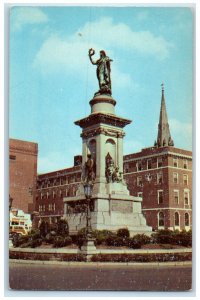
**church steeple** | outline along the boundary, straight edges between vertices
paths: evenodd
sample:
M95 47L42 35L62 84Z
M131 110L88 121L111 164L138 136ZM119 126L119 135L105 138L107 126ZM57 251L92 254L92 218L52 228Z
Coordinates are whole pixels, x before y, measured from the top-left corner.
M174 143L171 137L168 121L166 106L165 102L164 89L164 85L163 83L161 84L162 88L162 93L161 102L160 115L158 127L158 131L157 140L154 145L158 147L169 146L174 146Z

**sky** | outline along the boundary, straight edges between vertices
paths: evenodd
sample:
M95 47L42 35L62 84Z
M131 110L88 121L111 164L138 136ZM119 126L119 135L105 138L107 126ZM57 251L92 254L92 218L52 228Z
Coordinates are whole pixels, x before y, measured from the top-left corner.
M89 62L88 51L91 47L96 50L95 59L99 58L99 51L103 49L113 61L111 66L112 96L117 102L115 110L117 115L133 120L131 124L125 127L124 154L138 152L143 148L153 146L157 135L161 98L161 84L164 83L166 104L171 135L177 148L192 150L192 122L193 84L193 13L190 8L178 7L100 7L89 6L77 7L61 7L35 6L31 7L15 6L10 11L9 92L9 137L38 143L39 150L38 157L38 172L43 173L73 166L73 156L82 153L81 128L75 125L74 121L85 117L90 114L90 107L89 102L98 88L98 82L96 76L96 67Z

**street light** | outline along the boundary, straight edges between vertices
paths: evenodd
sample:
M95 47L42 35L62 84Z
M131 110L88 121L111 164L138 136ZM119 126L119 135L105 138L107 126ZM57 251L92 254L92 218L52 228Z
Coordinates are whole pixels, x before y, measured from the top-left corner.
M93 184L89 183L85 183L87 184L84 184L84 192L87 202L86 219L86 239L91 238L92 229L91 226L91 218L90 205L92 194L93 188Z

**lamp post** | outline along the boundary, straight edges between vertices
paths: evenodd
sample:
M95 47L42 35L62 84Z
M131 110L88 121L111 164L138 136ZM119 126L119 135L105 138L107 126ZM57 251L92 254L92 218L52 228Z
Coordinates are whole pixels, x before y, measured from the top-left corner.
M86 218L86 237L82 246L81 245L81 250L86 256L86 261L89 261L92 254L96 253L96 247L94 243L95 239L92 237L91 218L90 204L92 196L93 184L89 182L85 182L83 186L84 186L84 192L87 203Z
M94 185L90 183L86 183L85 185L84 183L84 191L87 203L86 216L86 239L91 238L92 229L91 226L91 218L90 205L92 194L93 186Z

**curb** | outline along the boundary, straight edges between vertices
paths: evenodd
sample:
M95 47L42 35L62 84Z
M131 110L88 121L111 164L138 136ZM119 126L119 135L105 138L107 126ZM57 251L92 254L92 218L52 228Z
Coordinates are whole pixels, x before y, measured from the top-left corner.
M146 263L130 262L126 263L122 262L71 262L53 261L45 261L27 260L9 259L9 263L27 264L44 265L54 265L73 266L83 266L87 267L96 266L96 267L103 266L159 266L192 266L192 262L191 261L177 262L152 262Z

